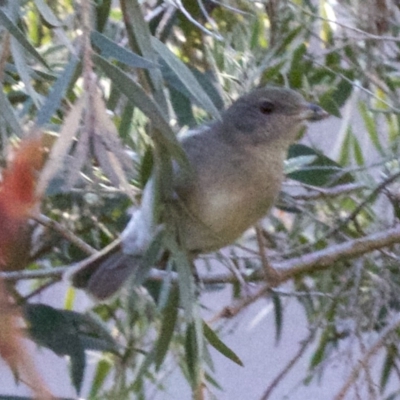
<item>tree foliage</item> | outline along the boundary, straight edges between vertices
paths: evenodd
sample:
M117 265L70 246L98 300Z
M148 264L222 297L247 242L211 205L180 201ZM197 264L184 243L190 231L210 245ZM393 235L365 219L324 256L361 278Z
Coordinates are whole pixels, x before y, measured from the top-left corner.
M37 195L41 200L41 214L35 213L29 223L30 238L17 246L27 248L29 254L0 275L10 285L9 292L22 311L32 340L70 358L71 382L80 393L86 365L86 350L102 351L88 395L89 399L144 398L150 382L161 391L163 373L174 359L190 385L194 398L201 399L220 388L208 353L211 345L232 362L242 364L234 349L229 349L219 331L224 324L262 297L274 304L278 337L284 316L283 296L295 296L306 311L310 333L298 353L314 345L316 349L304 375L304 384L318 378L346 340L352 340L358 359L335 399L342 399L361 385L374 398L398 398L386 389L390 378L399 380L399 263L400 251L399 158L399 9L396 2L379 0L301 1L268 0L257 2L241 0L138 1L4 0L0 2L0 161L5 168L10 146L29 137L41 137L47 160L37 180ZM170 190L172 161L190 169L175 134L217 116L226 104L252 88L267 84L292 87L342 120L329 157L310 145L298 144L289 150L286 172L290 185L283 188L275 213L257 231L256 239L213 257L211 268L209 255L199 260L199 272L194 276L184 251L176 245L172 228L155 238L147 253L145 269L111 302L95 305L86 315L73 312L75 291L67 290L64 310L31 301L73 265L116 239L128 221L128 208L139 201L140 191L152 174L156 179L158 197L155 213L161 215ZM211 323L204 320L199 294L232 286L232 304L220 310ZM163 272L152 268L161 246L173 253ZM268 399L290 368L288 364L266 389L263 398ZM34 279L31 293L22 296L14 283L22 279ZM376 353L384 354L380 377L370 371ZM356 120L362 121L360 133L355 131ZM279 286L290 281L289 291ZM251 283L254 288L251 295L246 289Z

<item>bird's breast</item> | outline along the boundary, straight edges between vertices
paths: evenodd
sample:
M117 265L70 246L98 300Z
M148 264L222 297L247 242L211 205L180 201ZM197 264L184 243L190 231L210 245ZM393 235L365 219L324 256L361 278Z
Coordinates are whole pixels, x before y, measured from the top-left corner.
M236 161L236 168L229 167L230 173L219 171L200 172L201 178L197 179L196 184L183 199L186 207L185 215L182 219L183 232L187 248L194 251L207 252L216 250L233 242L260 219L267 214L273 204L280 189L282 178L282 169L283 161L269 163L264 157L253 156L252 158L247 158L241 163Z

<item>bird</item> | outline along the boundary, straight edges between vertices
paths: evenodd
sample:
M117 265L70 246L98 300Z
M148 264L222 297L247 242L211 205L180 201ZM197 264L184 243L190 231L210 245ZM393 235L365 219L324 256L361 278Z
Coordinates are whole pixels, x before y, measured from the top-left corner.
M176 165L174 169L172 186L174 209L172 219L179 233L179 242L193 259L199 255L213 252L233 243L247 230L268 214L279 193L284 176L284 164L289 146L295 142L307 121L318 121L326 118L330 115L318 105L307 102L299 92L283 87L267 86L255 89L237 99L221 115L221 119L189 131L178 140L191 166L191 174L186 174ZM119 239L77 265L69 276L74 287L84 289L97 300L104 300L114 295L138 267L143 256L160 227L154 216L153 206L157 188L154 179L149 179L143 190L141 205L134 213Z

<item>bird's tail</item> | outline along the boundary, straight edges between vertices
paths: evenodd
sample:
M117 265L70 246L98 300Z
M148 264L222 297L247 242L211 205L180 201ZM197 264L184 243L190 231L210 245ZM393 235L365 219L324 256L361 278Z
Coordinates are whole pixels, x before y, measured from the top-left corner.
M120 239L117 240L99 252L80 263L67 274L74 287L86 290L92 296L99 300L103 300L111 296L117 292L135 270L139 262L138 257L134 257L123 253Z

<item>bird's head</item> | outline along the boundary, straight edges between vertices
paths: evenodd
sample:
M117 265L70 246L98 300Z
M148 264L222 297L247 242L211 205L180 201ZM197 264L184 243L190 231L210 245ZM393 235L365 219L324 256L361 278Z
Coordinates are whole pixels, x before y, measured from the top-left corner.
M239 141L248 142L253 144L257 144L277 142L287 146L295 141L300 130L304 126L306 121L317 121L325 118L330 115L320 107L305 100L302 95L297 92L287 88L265 87L253 91L248 94L241 97L235 102L223 113L222 118L224 124L229 135L235 135Z

